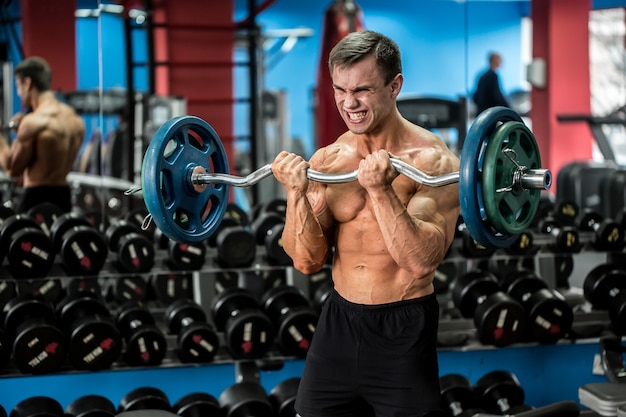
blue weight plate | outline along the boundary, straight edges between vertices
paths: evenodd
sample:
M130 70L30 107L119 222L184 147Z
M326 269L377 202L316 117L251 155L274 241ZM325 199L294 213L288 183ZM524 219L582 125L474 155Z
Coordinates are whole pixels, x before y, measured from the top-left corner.
M157 227L169 238L178 242L197 242L205 240L214 232L221 221L228 203L229 185L211 184L199 191L194 189L191 179L192 171L200 166L208 173L228 173L228 162L226 152L215 130L205 120L192 116L181 116L170 120L162 125L154 135L145 153L142 168L142 188L145 204Z
M483 246L490 248L498 248L509 247L516 239L516 235L504 235L494 230L489 223L485 213L484 198L482 194L482 181L483 161L488 141L498 125L510 121L522 121L521 117L514 111L505 107L494 107L484 111L475 119L466 136L461 155L459 178L459 192L461 211L464 221L469 233L476 242Z

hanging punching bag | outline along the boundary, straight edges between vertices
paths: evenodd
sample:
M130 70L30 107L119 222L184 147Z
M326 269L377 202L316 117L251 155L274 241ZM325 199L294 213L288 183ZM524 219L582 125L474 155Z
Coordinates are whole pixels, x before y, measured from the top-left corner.
M346 126L335 105L332 82L328 68L328 59L330 51L337 43L351 32L363 30L363 24L362 11L353 0L336 0L327 9L324 16L321 54L318 68L316 98L317 103L316 116L316 142L318 147L327 146L347 130Z

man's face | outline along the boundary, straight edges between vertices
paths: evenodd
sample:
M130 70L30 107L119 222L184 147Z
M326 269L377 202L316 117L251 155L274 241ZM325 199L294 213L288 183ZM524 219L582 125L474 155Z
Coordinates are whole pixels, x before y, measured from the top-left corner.
M398 74L391 83L386 84L374 57L370 56L349 67L335 67L332 72L334 95L337 108L348 129L354 133L359 134L372 132L379 124L380 120L384 119L395 106L395 102L401 83L402 76Z
M27 78L22 78L20 75L16 76L16 87L18 96L19 96L23 103L26 103L28 99L28 93L30 85L30 78L26 77Z

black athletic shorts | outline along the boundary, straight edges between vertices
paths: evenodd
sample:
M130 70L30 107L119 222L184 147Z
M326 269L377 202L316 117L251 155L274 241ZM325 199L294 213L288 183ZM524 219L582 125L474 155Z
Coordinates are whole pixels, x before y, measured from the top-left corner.
M60 207L64 212L68 212L72 211L71 194L69 186L36 186L34 187L24 187L21 193L17 209L17 213L24 213L33 207L41 203L47 202L52 203Z
M387 417L410 416L430 416L441 415L437 341L439 305L435 294L415 299L380 305L365 305L350 303L333 290L324 305L309 349L296 400L295 410L303 417L359 416L372 415ZM363 412L364 403L369 412Z

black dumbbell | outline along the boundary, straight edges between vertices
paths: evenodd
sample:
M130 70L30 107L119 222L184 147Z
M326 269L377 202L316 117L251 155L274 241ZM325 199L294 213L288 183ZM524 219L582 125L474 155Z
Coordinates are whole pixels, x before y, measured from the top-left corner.
M78 207L75 207L76 212L83 217L98 231L102 233L110 226L111 222L110 218L104 211L102 207L92 210L83 210Z
M25 399L16 404L9 414L9 417L64 417L64 411L60 403L54 398L46 396L33 396Z
M170 272L168 273L158 273L150 276L148 283L148 289L154 296L155 299L163 305L168 305L179 299L193 299L192 279L191 274L178 273L174 272Z
M275 332L272 323L260 306L256 298L248 291L242 288L229 288L214 297L211 303L211 310L213 321L218 331L223 332L226 346L234 359L258 359L267 354L274 344Z
M473 318L477 331L479 340L485 345L494 345L500 347L509 345L519 341L524 334L526 326L526 313L522 305L507 294L501 289L496 277L489 271L473 270L457 278L452 285L452 300L464 318Z
M611 219L606 219L594 210L587 208L580 213L577 219L578 223L578 227L581 232L591 232L593 236L590 243L593 248L600 251L616 251L621 249L624 245L624 230L620 223Z
M286 201L283 199L275 199L263 205L261 209L257 210L255 217L250 226L250 228L257 241L257 245L262 245L265 249L265 256L267 260L271 265L284 266L289 266L293 264L292 260L285 251L283 245L282 236L284 228L286 209Z
M233 210L231 207L231 211L227 210L215 232L209 237L208 242L209 246L216 248L216 262L225 268L231 267L233 268L250 266L254 260L256 255L256 243L255 238L251 231L240 222L244 220L239 211Z
M250 225L250 229L255 237L256 239L257 245L264 246L265 244L265 238L269 230L271 230L274 226L286 223L285 222L285 218L282 214L272 211L264 210L256 215Z
M549 236L549 241L547 246L551 251L559 253L571 253L578 252L582 247L578 230L573 226L561 224L555 217L545 217L538 222L538 232L545 236Z
M4 368L10 360L12 351L11 344L12 341L8 334L0 327L0 370Z
M118 269L122 272L137 273L141 273L150 271L154 265L155 253L154 244L133 224L124 220L120 220L112 223L107 229L105 233L109 246L109 251L116 254L116 262Z
M287 201L283 198L275 198L269 201L260 203L255 205L252 209L252 216L254 220L259 217L264 213L273 213L278 215L284 218L286 217Z
M563 225L572 226L576 226L576 220L579 214L580 210L579 206L574 202L562 200L555 203L553 210L542 217L543 218L552 218L556 220L559 224Z
M226 388L220 395L218 400L221 407L227 417L245 417L249 416L262 417L275 417L276 415L267 393L259 381L259 370L254 362L239 361L235 364L236 372L236 383Z
M50 230L51 226L54 222L60 215L64 214L64 210L57 205L49 202L45 202L36 205L27 211L26 214L35 220L39 224L41 228L47 236L51 236L51 232Z
M128 302L121 306L116 319L117 326L126 342L126 349L123 353L123 357L127 364L131 366L150 366L159 365L164 358L167 351L167 344L166 339L162 331L156 326L154 317L150 311L139 302Z
M441 395L441 407L445 410L449 410L452 416L459 417L469 417L485 411L479 408L478 399L470 382L464 375L452 373L443 375L439 379Z
M88 291L81 291L67 296L57 304L56 309L57 319L68 338L68 352L70 361L75 369L82 370L100 370L110 368L121 354L123 343L120 333L114 323L106 306L101 300L99 294Z
M289 266L293 265L293 261L289 255L286 252L283 245L283 239L284 223L274 225L274 226L266 232L265 240L264 238L265 254L266 258L269 264L279 266Z
M261 298L261 305L276 329L276 340L279 348L283 354L304 357L308 351L317 324L318 316L308 300L300 290L293 286L284 285L266 291Z
M480 408L484 409L487 413L495 413L501 415L515 415L524 411L528 411L533 408L524 404L525 397L525 393L517 377L511 372L500 370L495 370L484 375L475 382L474 386L474 390L479 400Z
M528 313L527 330L530 339L543 343L554 343L566 335L570 330L573 323L573 310L559 293L550 289L545 281L538 276L534 271L526 269L519 269L507 272L500 284L504 291L522 304Z
M90 277L74 277L70 278L65 287L67 294L71 295L78 292L85 291L89 291L94 293L98 295L102 295L102 287L99 282L97 277L92 276Z
M132 390L123 396L118 405L118 413L141 410L158 410L171 411L171 407L170 402L166 394L159 388L145 386L147 387L140 387Z
M105 264L108 254L108 247L104 236L85 218L74 212L66 213L58 217L51 227L51 236L55 247L61 259L64 269L68 276L82 276L97 275Z
M142 275L124 275L109 281L108 294L108 300L121 304L131 301L146 301L148 296L148 284Z
M53 304L59 301L65 294L60 278L47 278L43 279L17 279L17 295L31 295L45 300Z
M333 281L323 281L320 285L316 287L312 297L314 306L318 314L321 313L323 307L331 293L333 289Z
M219 347L219 339L215 330L207 321L206 315L200 306L192 300L186 299L181 299L174 302L166 309L165 317L170 333L177 335L178 347L177 352L181 362L187 363L202 362L210 362L214 359Z
M300 382L300 377L291 377L280 382L275 386L271 390L268 397L270 402L274 408L276 417L292 417L296 416L295 405L296 396Z
M539 248L535 245L534 233L530 230L526 230L521 232L510 246L503 248L503 249L507 254L517 256L523 256L532 254L538 251Z
M8 335L12 337L13 341L12 351L15 364L20 372L26 374L41 374L59 370L66 356L67 348L65 336L56 324L54 310L51 304L43 299L39 299L29 295L17 295L4 306L4 325Z
M72 401L65 409L65 415L75 417L114 417L117 413L115 406L107 397L95 394L92 394L79 397Z
M287 281L287 269L282 267L278 267L274 268L253 268L237 271L235 271L236 280L234 280L237 285L250 290L256 294L261 294L270 289L280 286L286 285ZM226 281L230 278L226 277ZM222 284L225 280L221 280Z
M193 271L201 269L206 260L206 252L207 248L205 242L196 242L184 243L171 240L165 236L157 229L154 234L158 249L166 249L168 254L167 264L171 270L178 271Z
M2 310L8 301L15 297L17 293L17 285L16 280L7 278L3 279L0 279L0 310Z
M177 415L181 417L220 417L224 414L218 401L213 395L202 392L193 392L182 397L173 404L172 411Z
M46 276L53 266L54 260L54 248L51 239L43 231L37 222L30 217L24 214L16 214L9 217L4 220L0 229L0 241L2 246L1 250L8 262L8 268L12 275L17 278L41 278Z
M592 269L585 278L583 285L584 296L592 305L595 310L608 310L613 329L618 335L626 335L626 269L617 265L608 263L599 265Z

